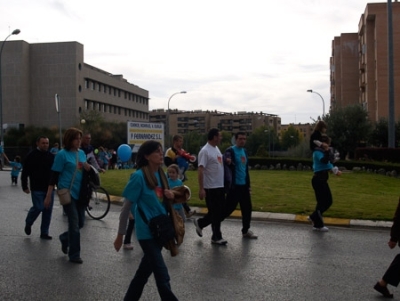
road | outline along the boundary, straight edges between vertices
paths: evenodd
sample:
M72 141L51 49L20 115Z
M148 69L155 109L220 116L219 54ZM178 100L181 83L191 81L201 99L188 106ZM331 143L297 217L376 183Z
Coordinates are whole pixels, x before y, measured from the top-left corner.
M178 256L173 258L164 249L164 255L171 277L171 287L180 300L186 301L223 300L306 300L310 301L347 300L383 300L372 288L399 250L390 250L387 246L389 229L361 229L332 227L329 233L315 233L309 225L293 223L260 221L252 222L252 230L259 235L259 240L243 240L240 234L241 224L239 220L232 219L224 222L222 228L224 238L228 240L228 246L210 245L211 233L209 228L204 229L203 239L197 236L192 222L188 220L185 239ZM118 254L113 248L113 241L116 235L120 206L112 205L111 211L103 221L97 221L87 218L85 227L81 231L81 255L84 261L82 265L71 264L61 250L57 236L67 228L67 222L56 199L50 233L54 239L50 241L44 241L39 238L40 219L35 223L30 236L24 234L24 220L31 205L30 196L23 193L21 187L10 186L10 173L2 171L0 175L0 191L1 195L0 244L0 300L53 300L58 301L85 300L122 300L142 255L142 251L134 238L134 251L121 250ZM142 300L159 300L153 276L145 288ZM400 301L400 291L391 287L396 299Z

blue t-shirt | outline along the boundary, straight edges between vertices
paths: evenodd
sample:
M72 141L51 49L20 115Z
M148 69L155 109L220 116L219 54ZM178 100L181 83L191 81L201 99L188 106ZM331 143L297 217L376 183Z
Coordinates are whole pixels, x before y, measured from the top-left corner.
M324 157L324 153L323 152L319 150L315 150L313 153L313 168L314 172L324 171L326 170L330 170L334 167L333 166L330 162L326 163L322 163L320 160Z
M169 178L168 179L168 183L170 188L176 187L183 186L183 182L179 179L173 180ZM180 204L173 204L173 208L176 210L179 210L183 208L183 207L182 203L178 203Z
M235 158L234 157L235 167L235 184L238 185L245 185L246 183L246 171L247 159L246 154L244 148L240 148L236 146L233 146L232 149L233 149Z
M138 240L152 239L153 237L147 224L143 220L137 208L138 205L143 212L148 221L158 215L167 213L165 208L162 204L163 194L160 178L158 172L155 173L158 183L156 190L151 190L146 184L142 170L140 169L132 174L122 194L126 202L128 201L132 203L131 210L135 220L135 231Z
M57 186L57 189L70 188L73 177L74 177L73 185L71 191L71 197L77 200L79 197L82 179L83 165L86 161L86 157L85 153L81 150L75 151L71 151L63 149L56 154L52 168L52 170L60 173ZM78 168L76 171L77 165L76 167L77 155L78 153ZM75 172L75 177L73 176Z
M9 162L11 167L12 167L11 174L11 176L16 177L18 177L20 172L22 168L22 164L18 162Z

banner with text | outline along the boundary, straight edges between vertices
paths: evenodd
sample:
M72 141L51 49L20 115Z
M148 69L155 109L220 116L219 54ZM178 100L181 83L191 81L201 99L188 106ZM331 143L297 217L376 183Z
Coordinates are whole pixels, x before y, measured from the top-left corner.
M133 122L127 122L127 138L128 144L132 146L132 152L136 154L138 150L142 143L148 140L154 140L160 142L164 150L164 124L160 123Z

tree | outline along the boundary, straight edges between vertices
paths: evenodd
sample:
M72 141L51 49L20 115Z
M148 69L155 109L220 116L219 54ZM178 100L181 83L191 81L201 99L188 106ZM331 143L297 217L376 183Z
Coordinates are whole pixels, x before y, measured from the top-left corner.
M388 145L388 123L387 119L383 118L382 118L377 122L376 122L369 138L369 142L372 146L383 147L387 147Z
M342 157L349 153L350 158L357 147L358 147L361 142L366 142L370 135L372 127L371 123L368 118L368 113L359 105L354 105L336 109L325 116L324 120L327 124L327 134L332 140L332 145L340 151Z
M295 147L300 144L303 139L302 136L298 130L292 125L290 125L286 131L282 134L281 142L283 150L284 149L288 149L294 147Z

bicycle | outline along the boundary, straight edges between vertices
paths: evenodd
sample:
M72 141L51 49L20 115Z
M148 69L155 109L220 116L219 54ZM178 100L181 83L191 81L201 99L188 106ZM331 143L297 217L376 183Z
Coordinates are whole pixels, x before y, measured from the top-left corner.
M91 166L94 173L94 175L91 179L90 184L92 191L91 197L86 209L87 214L92 218L96 220L100 220L106 216L110 208L111 202L110 197L108 193L104 188L100 186L100 178L98 172L95 168Z
M92 196L86 209L87 214L92 218L96 220L99 220L105 217L109 211L111 202L110 197L108 193L103 187L99 186L93 186L93 189Z

